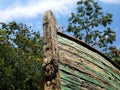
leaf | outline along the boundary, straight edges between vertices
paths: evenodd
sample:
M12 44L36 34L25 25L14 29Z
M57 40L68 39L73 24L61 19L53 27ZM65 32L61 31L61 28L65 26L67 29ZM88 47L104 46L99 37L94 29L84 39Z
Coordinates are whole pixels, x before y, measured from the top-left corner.
M103 18L102 23L102 24L105 28L107 26L106 22Z
M79 13L83 12L84 8L80 6L78 8L77 6L78 13Z
M83 4L83 1L81 0L76 3L78 4Z
M6 28L7 26L5 23L1 22L0 23L2 25L2 29Z

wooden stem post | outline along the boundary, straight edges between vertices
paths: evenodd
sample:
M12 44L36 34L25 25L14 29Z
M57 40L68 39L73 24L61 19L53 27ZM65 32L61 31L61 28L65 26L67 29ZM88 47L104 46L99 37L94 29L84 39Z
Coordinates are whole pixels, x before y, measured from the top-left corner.
M44 90L60 90L60 81L59 70L58 59L58 55L57 40L57 32L58 28L57 27L57 23L54 17L52 12L50 10L46 12L43 18L43 22L44 36L44 48L43 46L44 54L44 61L43 65L44 75L45 79Z

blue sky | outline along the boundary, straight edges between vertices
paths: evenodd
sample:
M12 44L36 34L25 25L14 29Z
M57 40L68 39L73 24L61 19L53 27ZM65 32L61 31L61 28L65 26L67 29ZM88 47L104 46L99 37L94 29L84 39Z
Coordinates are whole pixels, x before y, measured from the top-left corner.
M43 33L42 28L42 18L45 11L51 9L53 12L58 22L59 26L66 26L67 24L68 17L70 16L70 13L75 11L75 5L78 0L0 0L0 22L5 22L7 23L11 21L15 21L25 23L28 25L32 26L35 31L36 29L36 31L40 30L41 34ZM99 2L100 6L102 6L104 12L105 12L113 14L113 22L111 26L111 27L117 34L117 39L115 43L115 44L119 49L120 47L120 14L120 0L95 0Z

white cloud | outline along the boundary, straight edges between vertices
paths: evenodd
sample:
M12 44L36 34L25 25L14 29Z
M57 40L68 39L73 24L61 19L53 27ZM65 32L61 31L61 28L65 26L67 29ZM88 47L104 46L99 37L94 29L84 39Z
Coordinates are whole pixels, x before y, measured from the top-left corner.
M32 18L40 16L38 15L43 15L43 13L47 10L51 9L55 14L60 15L58 14L63 15L67 15L74 6L77 0L28 0L27 3L22 5L22 3L15 2L14 5L7 7L9 8L4 9L0 9L0 21L6 22L7 21L21 19ZM24 1L23 2L24 4Z
M106 3L118 4L120 4L120 0L99 0Z

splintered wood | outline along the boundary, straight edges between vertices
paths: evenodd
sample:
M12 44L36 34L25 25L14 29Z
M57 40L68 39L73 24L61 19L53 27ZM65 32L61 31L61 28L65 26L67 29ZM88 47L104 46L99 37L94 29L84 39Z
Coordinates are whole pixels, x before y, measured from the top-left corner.
M57 23L54 17L52 12L50 10L46 12L43 19L44 39L44 62L42 68L43 66L44 74L44 90L120 90L120 67L116 64L110 59L100 52L87 44L81 41L80 40L67 35L60 32L58 32L57 25Z
M43 66L45 81L44 90L60 90L60 79L58 65L58 56L57 41L57 23L54 17L52 12L50 10L46 12L43 18L43 22L44 36L44 48L43 46L44 52L44 61Z

